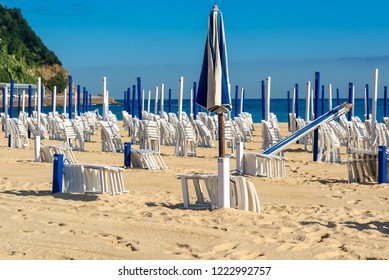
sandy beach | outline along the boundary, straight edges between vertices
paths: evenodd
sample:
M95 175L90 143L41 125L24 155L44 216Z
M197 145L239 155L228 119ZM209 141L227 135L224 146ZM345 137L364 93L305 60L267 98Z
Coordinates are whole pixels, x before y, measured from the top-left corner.
M317 163L312 162L312 153L304 151L302 145L295 144L286 150L287 164L287 177L274 179L259 177L249 177L257 189L262 209L260 214L234 209L202 210L182 209L181 184L175 175L187 173L216 173L217 163L217 148L197 148L197 157L173 157L174 147L162 146L162 155L168 169L158 171L127 169L123 175L127 193L116 197L106 194L91 195L51 193L52 163L34 163L33 140L30 139L30 149L9 149L3 133L0 143L0 259L32 259L36 260L67 259L171 259L214 259L223 260L272 259L276 260L313 259L389 259L389 185L347 183L347 164ZM99 131L90 142L85 143L85 152L74 152L79 163L94 163L118 166L123 166L123 153L102 153ZM245 143L245 151L261 151L261 124L255 124L254 141ZM119 122L123 142L130 141ZM288 135L286 123L281 123L283 137ZM235 159L231 158L231 169L235 169ZM43 143L62 143L58 141L43 140ZM346 162L347 156L343 148L342 159Z

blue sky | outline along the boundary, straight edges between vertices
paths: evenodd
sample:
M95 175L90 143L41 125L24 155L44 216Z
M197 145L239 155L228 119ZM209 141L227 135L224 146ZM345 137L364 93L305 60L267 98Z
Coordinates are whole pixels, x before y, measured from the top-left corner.
M374 68L379 68L379 97L383 95L383 85L389 85L389 2L385 0L371 1L256 1L224 1L217 2L224 16L229 62L230 78L232 89L236 85L245 88L248 98L260 97L260 82L270 75L272 79L272 98L283 98L298 82L300 89L300 96L304 94L305 84L309 80L313 83L315 71L320 71L322 84L332 83L333 89L339 88L342 97L347 97L348 82L355 82L357 98L362 96L365 83L372 84ZM108 88L112 97L121 98L125 89L136 83L136 77L141 76L144 90L153 90L162 83L173 91L173 96L177 96L180 76L184 76L184 95L186 99L193 84L199 78L207 29L207 16L215 1L125 1L113 0L109 1L9 0L0 2L5 6L20 8L25 18L44 43L57 54L66 69L70 71L75 83L88 88L89 93L96 94L102 90L102 77L106 75Z

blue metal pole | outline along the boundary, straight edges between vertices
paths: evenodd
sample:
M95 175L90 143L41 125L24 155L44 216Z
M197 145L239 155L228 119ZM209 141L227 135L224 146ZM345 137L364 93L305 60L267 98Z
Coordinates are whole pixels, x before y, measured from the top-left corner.
M197 117L196 103L197 91L197 83L195 82L193 82L193 117L196 121Z
M127 167L131 167L131 142L125 142L124 145L124 166Z
M62 154L54 154L53 159L53 176L52 189L52 193L62 192L62 179L63 173L64 155Z
M378 149L378 183L383 184L387 183L386 182L386 167L387 163L386 158L386 146L379 146Z
M263 79L261 82L261 96L262 100L261 98L262 104L262 120L265 120L265 110L266 112L265 103L266 105L265 98L266 100L265 91L265 82ZM290 108L289 101L290 96L289 95L289 90L288 93L288 118L289 116L289 112Z
M18 98L18 112L17 116L19 116L21 109L21 96L19 93Z
M86 87L83 87L83 112L84 114L87 110L87 108L88 100L86 92Z
M43 112L44 102L45 90L43 85L41 88L41 113Z
M318 111L319 106L319 102L320 96L319 97L320 87L320 72L316 72L315 75L315 101L314 106L315 118L316 120L319 116ZM319 147L318 143L319 139L319 133L318 129L315 129L314 132L313 154L313 161L318 161L318 155Z
M79 85L77 85L77 116L80 116L80 111L81 95L81 86Z
M10 105L9 114L10 118L13 118L13 111L14 95L14 80L11 80L10 91Z
M33 86L29 85L28 90L28 117L31 117L32 113L32 87ZM28 137L29 139L31 135L30 134L30 129L28 129Z
M340 95L339 97L340 93L339 95L339 90L337 87L336 91L337 97L337 105L341 104L340 103Z
M384 86L384 117L387 117L387 86Z
M68 105L68 109L69 119L73 118L72 117L72 109L73 111L72 106L72 85L73 83L72 76L69 76L69 80L68 82L69 86L69 90L68 99L69 100Z
M321 88L322 89L321 92L321 114L324 114L325 112L324 105L324 101L325 89L323 84Z
M298 85L296 82L295 87L295 109L296 119L297 119L299 115L298 112L298 102L299 104L298 99L299 101L298 92Z
M138 98L138 108L139 116L139 120L142 120L142 110L143 112L142 103L142 90L141 81L141 77L137 77L137 82Z
M366 109L366 115L367 113L366 119L369 119L370 112L369 111L369 88L368 84L365 85L366 91L366 105L365 103Z
M125 110L129 113L127 114L131 114L131 90L129 86L127 89L127 110Z
M137 86L133 85L132 94L132 117L135 117L136 113L135 100L136 102L136 87Z
M352 95L353 83L349 83L349 104L352 104L353 107L354 105L352 102L353 98ZM348 113L348 121L351 121L352 119L352 111L351 109Z
M32 87L33 86L29 85L28 90L28 117L31 117L32 113Z
M172 95L172 91L173 90L169 89L169 95L168 108L168 112L171 113L171 107Z
M239 109L238 102L239 101L238 94L239 88L237 84L235 87L235 117L239 116L238 115L239 110L238 107Z

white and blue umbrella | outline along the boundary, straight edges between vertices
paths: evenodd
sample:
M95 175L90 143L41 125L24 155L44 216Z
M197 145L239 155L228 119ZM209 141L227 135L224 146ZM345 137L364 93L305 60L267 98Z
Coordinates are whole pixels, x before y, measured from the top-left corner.
M209 15L208 20L208 30L202 68L200 76L196 101L197 104L205 108L210 112L217 112L219 115L219 156L224 158L224 133L223 112L230 111L232 106L231 105L230 89L226 43L223 18L222 14L219 10L217 5L214 5L212 10Z
M198 93L196 99L197 104L205 108L210 112L214 112L221 113L227 110L231 111L231 101L229 85L228 63L226 43L224 28L223 18L222 14L219 10L217 5L214 5L208 19L208 30L206 43L203 62L198 88Z
M225 158L224 123L223 113L231 110L231 103L227 53L223 19L222 13L219 10L217 5L214 5L212 10L209 15L208 20L208 30L202 68L198 87L198 91L196 99L196 103L201 106L206 108L210 112L217 112L219 123L219 148L218 171L218 198L217 207L226 208L230 208L229 169L229 158Z

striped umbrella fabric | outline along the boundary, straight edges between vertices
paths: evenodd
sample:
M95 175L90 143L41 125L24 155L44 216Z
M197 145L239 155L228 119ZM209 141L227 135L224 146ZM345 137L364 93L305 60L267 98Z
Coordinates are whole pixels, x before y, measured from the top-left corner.
M210 112L216 112L219 114L226 111L230 111L232 106L231 105L230 88L228 68L228 64L226 43L223 18L222 14L219 10L217 5L214 5L212 10L209 15L208 22L208 30L202 68L200 76L196 101L197 104L205 108Z

